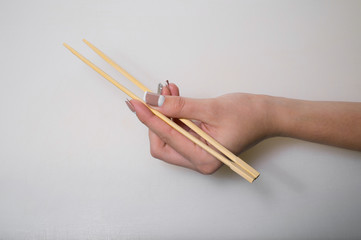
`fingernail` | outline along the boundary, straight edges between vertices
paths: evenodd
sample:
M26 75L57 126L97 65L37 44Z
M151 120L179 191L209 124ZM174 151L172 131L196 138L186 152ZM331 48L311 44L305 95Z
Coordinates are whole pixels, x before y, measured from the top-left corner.
M157 92L159 95L162 94L163 86L160 82L158 85L158 88Z
M160 96L161 95L163 90L165 87L168 88L169 88L169 82L167 79L165 82L165 85L164 85L161 83L158 84L158 88L157 92Z
M134 113L135 113L135 109L132 103L127 99L125 102L130 110Z
M143 99L146 103L152 106L154 106L158 107L162 106L165 100L165 97L162 95L157 94L150 92L145 92Z

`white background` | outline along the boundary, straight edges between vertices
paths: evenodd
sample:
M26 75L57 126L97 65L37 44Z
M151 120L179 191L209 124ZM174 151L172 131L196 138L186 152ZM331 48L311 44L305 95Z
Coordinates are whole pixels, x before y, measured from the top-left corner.
M240 156L261 172L260 178L251 185L225 166L212 176L206 176L153 159L149 153L147 130L127 108L124 102L126 96L83 63L61 45L65 41L140 95L139 91L89 50L81 40L85 38L104 51L148 87L156 90L157 84L167 79L179 85L182 95L190 97L213 97L232 92L249 92L312 100L361 101L361 1L111 1L105 0L39 1L11 1L0 2L0 239L306 239L361 239L361 153L357 152L284 138L268 139Z

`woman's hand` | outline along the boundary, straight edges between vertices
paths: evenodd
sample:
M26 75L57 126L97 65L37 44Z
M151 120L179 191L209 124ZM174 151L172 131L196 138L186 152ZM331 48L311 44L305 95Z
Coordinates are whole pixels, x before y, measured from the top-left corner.
M225 95L217 98L207 99L195 99L179 97L179 88L174 84L169 84L163 88L162 94L166 97L164 103L161 107L154 107L159 111L165 115L172 118L180 125L189 130L193 135L198 136L194 132L182 124L178 119L183 118L195 120L201 129L211 136L231 151L238 154L247 148L255 144L263 139L273 135L275 130L271 116L271 108L267 108L267 96L237 93ZM130 100L140 121L146 125L149 129L150 149L152 156L166 162L195 170L204 174L210 174L216 171L222 164L221 162L168 125L156 116L144 105L140 102L135 100Z

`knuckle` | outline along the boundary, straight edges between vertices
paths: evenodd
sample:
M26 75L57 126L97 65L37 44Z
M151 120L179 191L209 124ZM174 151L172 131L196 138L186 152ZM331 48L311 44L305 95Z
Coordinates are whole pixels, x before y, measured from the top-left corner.
M140 122L147 126L149 125L149 118L148 118L141 116L138 115L138 118Z
M154 158L162 160L163 158L163 150L162 148L158 146L150 145L150 155Z
M166 129L164 129L164 132L158 134L158 136L161 140L163 142L166 144L170 144L176 135L180 133L179 132L173 128L169 126L168 125Z
M202 174L205 175L210 175L214 173L215 172L215 168L212 165L208 164L202 164L197 166L196 167L197 171Z
M174 130L172 128L168 128L164 133L158 134L158 136L162 142L166 143L164 144L168 144L170 143L171 135L174 135L172 134Z
M150 151L151 156L154 158L155 158L159 159L160 155L159 156L159 151L157 149L151 148Z
M217 166L208 160L211 160L207 158L201 158L194 162L194 164L197 172L198 172L204 175L210 175L214 173L217 169Z
M176 117L180 116L184 108L186 102L184 98L182 97L176 97L172 103L169 107L169 111L173 117Z

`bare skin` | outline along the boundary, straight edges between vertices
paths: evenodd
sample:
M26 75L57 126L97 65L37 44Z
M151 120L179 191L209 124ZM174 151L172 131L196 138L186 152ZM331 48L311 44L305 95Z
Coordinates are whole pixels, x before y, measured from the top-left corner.
M195 120L199 123L200 128L234 153L238 154L267 138L277 136L282 136L294 138L361 151L361 103L349 102L323 102L299 100L261 95L238 93L233 93L210 99L195 99L179 97L179 89L174 83L163 88L162 95L166 96L164 104L156 109L178 122L177 118L185 118ZM168 163L192 169L204 174L211 174L221 167L222 163L169 126L153 114L147 107L137 100L130 100L139 120L149 128L150 150L152 156Z

